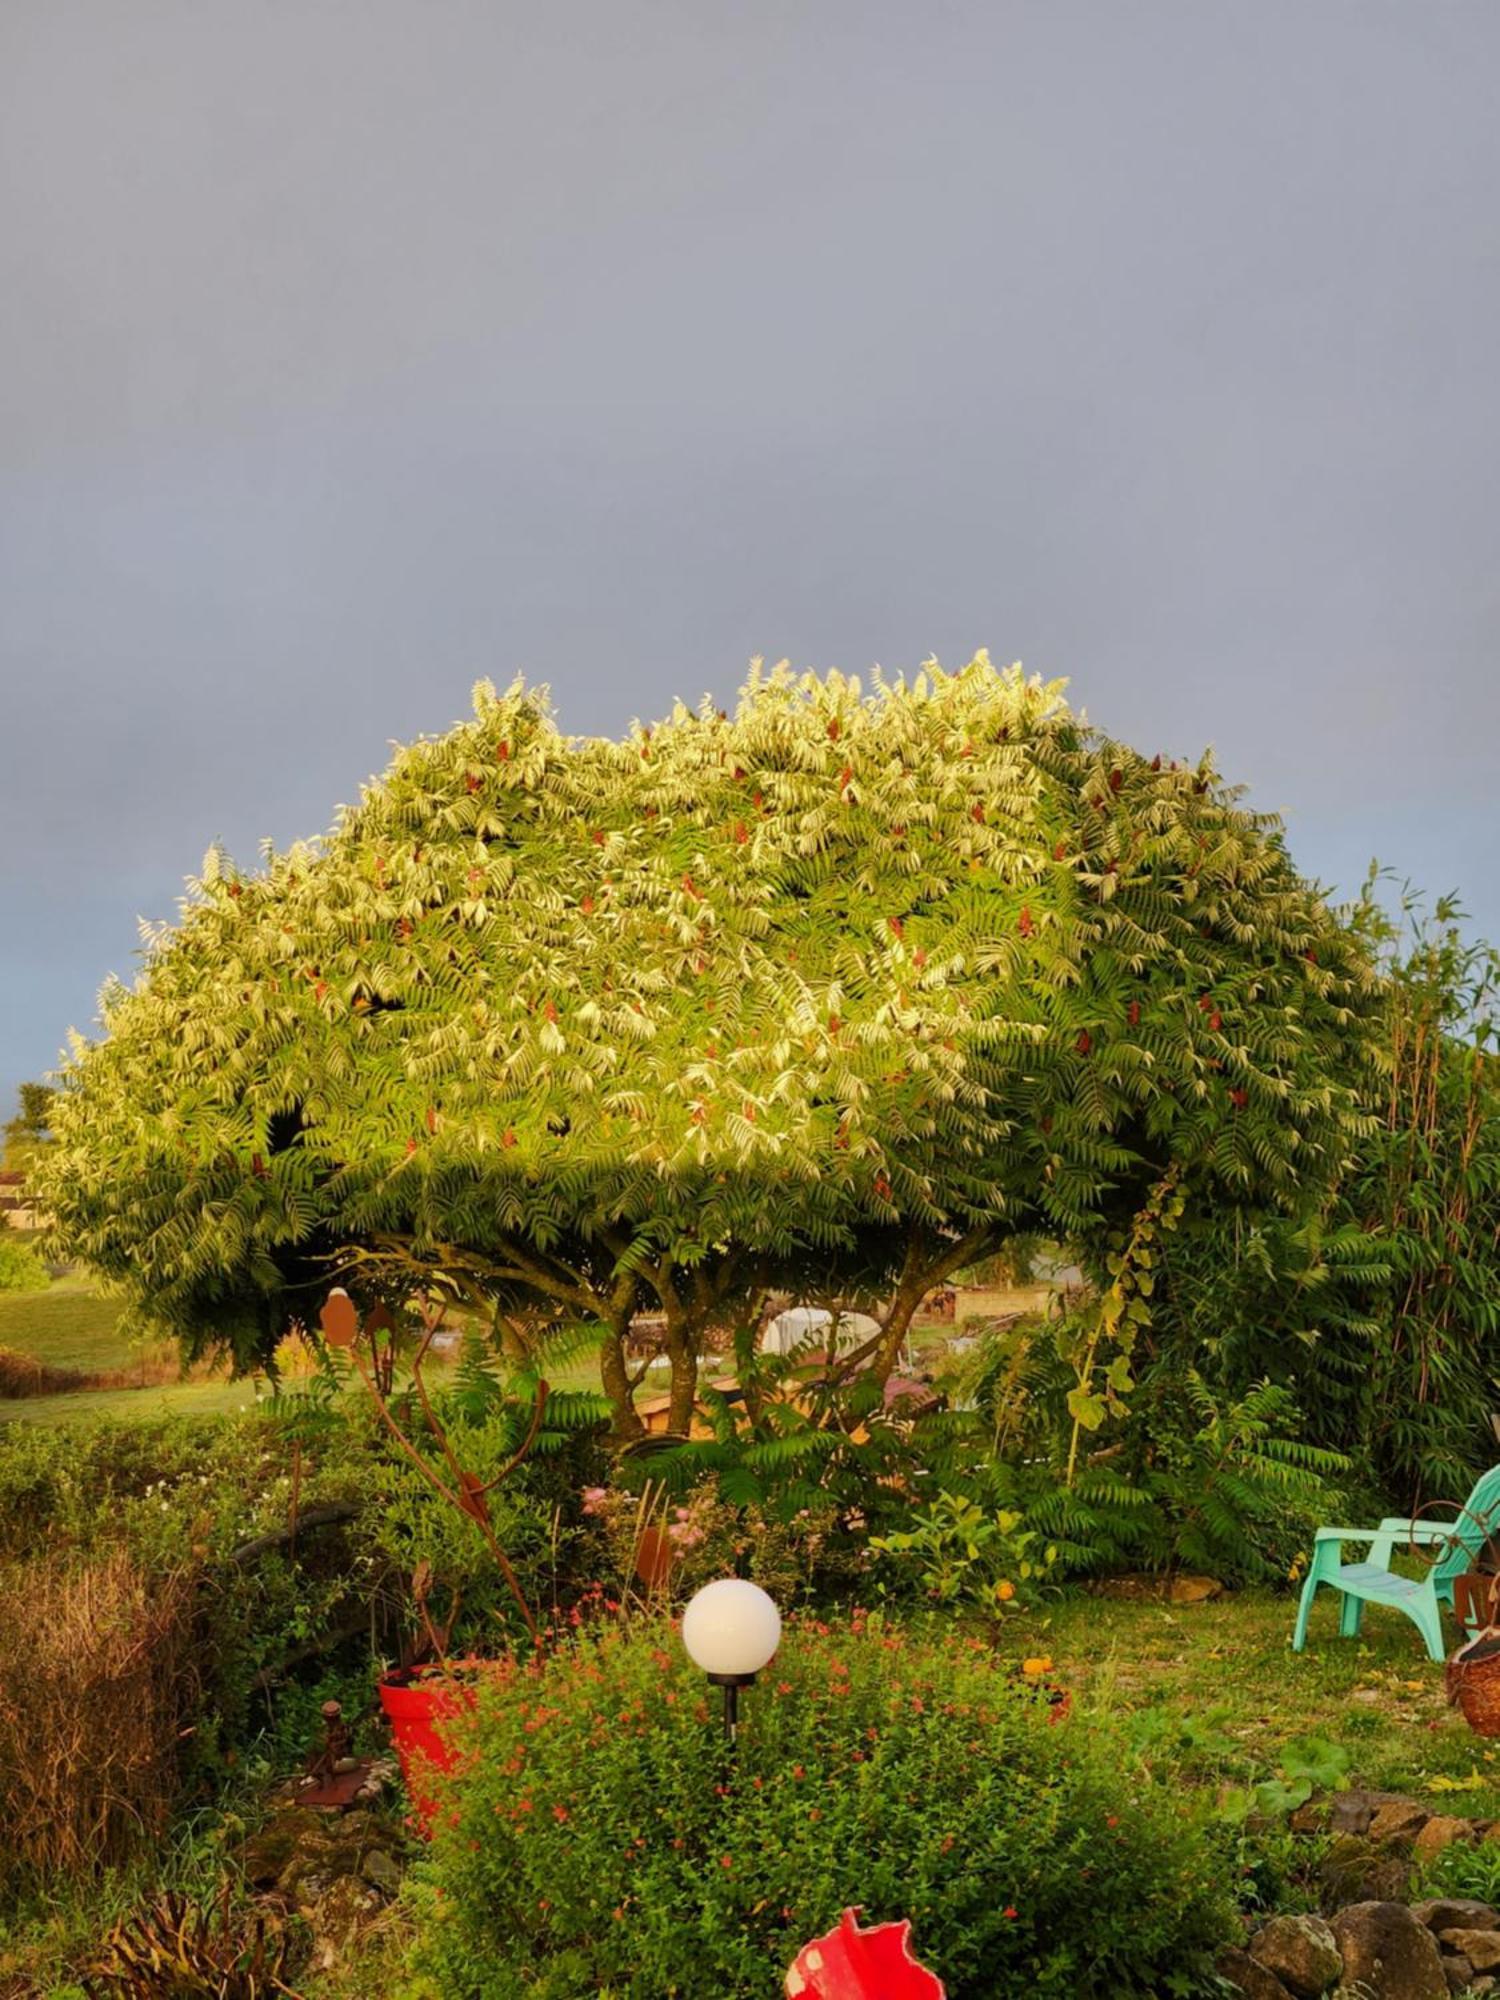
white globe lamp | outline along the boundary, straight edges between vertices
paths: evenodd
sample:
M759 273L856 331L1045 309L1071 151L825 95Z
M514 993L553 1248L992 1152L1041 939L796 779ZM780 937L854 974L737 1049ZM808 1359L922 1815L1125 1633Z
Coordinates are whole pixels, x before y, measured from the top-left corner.
M723 1688L725 1733L732 1745L737 1733L739 1688L751 1685L779 1647L782 1620L773 1599L756 1585L744 1579L724 1578L707 1584L694 1595L683 1613L682 1638L687 1654L705 1673L710 1683Z

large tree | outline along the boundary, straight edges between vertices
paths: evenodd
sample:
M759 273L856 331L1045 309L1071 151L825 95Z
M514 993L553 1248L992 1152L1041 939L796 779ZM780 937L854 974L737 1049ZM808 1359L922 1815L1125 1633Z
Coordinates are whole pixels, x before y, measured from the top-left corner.
M635 1428L623 1333L643 1305L665 1315L675 1428L688 1423L701 1330L791 1274L886 1294L876 1372L889 1371L917 1301L936 1279L1022 1230L1086 1236L1136 1212L1169 1168L1244 1204L1290 1203L1338 1169L1359 1121L1350 1077L1373 992L1362 951L1290 863L1277 823L1246 811L1204 760L1186 769L1109 741L1068 711L1060 687L994 670L983 655L954 675L930 665L911 685L755 672L733 717L706 705L615 741L564 738L537 692L477 690L473 721L403 750L325 839L242 872L213 854L174 925L153 937L138 984L105 995L103 1035L65 1069L43 1197L72 1253L124 1285L142 1312L195 1346L218 1340L248 1364L341 1268L373 1290L431 1278L504 1315L539 1306L599 1323L604 1376L623 1433Z

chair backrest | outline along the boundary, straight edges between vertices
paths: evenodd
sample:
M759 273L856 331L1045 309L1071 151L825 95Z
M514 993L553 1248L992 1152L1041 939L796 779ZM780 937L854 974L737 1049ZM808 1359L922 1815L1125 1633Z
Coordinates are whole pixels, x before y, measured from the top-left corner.
M1500 1537L1500 1466L1495 1466L1480 1476L1454 1526L1454 1539L1432 1571L1434 1583L1447 1582L1468 1570L1491 1536Z

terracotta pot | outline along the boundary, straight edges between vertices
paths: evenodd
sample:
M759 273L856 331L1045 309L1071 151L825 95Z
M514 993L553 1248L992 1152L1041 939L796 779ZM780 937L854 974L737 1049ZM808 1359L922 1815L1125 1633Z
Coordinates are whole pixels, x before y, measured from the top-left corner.
M414 1811L424 1834L429 1837L441 1802L444 1778L454 1770L459 1758L443 1725L473 1711L477 1703L476 1667L431 1664L391 1671L379 1678L378 1691Z

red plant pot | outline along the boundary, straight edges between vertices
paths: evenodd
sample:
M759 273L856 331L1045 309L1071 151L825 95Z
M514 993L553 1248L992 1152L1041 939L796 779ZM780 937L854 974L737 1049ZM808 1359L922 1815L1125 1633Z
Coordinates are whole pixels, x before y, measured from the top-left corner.
M942 1982L912 1956L908 1919L860 1929L856 1909L845 1909L837 1928L805 1946L785 1976L784 1991L789 2000L946 2000Z
M442 1780L455 1769L459 1758L443 1725L475 1710L477 1693L473 1672L431 1664L395 1670L382 1676L378 1683L379 1700L389 1724L409 1796L424 1835L430 1837L441 1802Z

